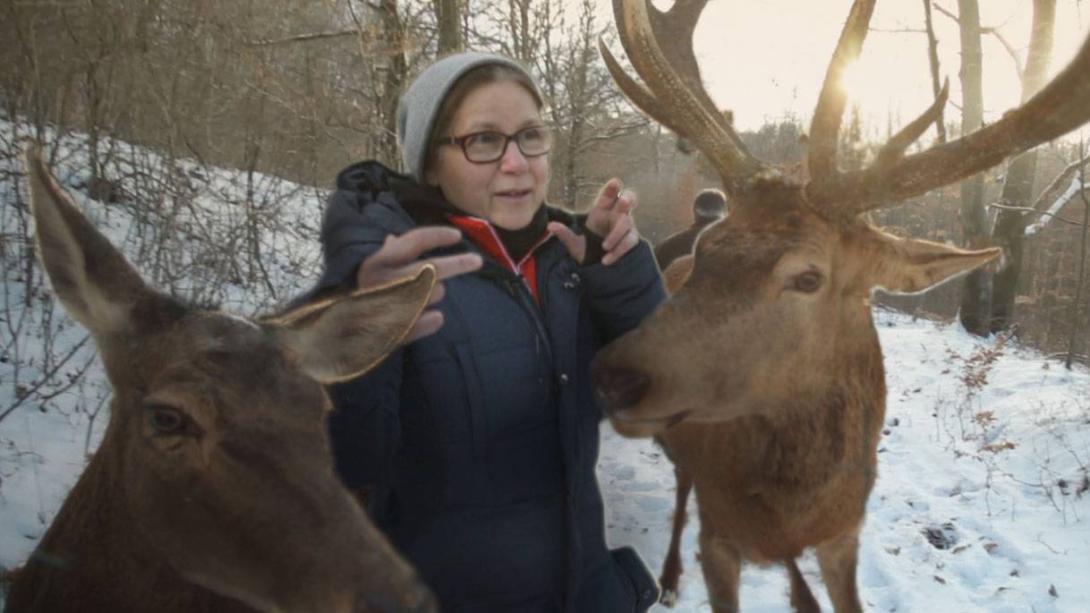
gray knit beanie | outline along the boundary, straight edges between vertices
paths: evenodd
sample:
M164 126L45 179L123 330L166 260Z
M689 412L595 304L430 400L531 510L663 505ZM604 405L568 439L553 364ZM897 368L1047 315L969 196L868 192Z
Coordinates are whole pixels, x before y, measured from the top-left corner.
M530 82L534 83L524 67L512 60L499 55L476 52L463 52L443 58L426 68L410 85L400 98L397 113L397 133L405 170L422 184L425 180L423 174L428 151L429 139L434 128L439 110L447 94L460 77L478 66L493 64L507 66L525 74ZM542 97L535 83L535 95L540 101Z

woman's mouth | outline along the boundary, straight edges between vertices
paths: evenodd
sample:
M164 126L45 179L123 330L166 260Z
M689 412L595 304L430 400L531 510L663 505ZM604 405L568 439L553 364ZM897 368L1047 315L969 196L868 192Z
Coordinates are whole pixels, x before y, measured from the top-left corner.
M504 200L520 200L529 197L532 193L532 189L526 189L516 190L506 190L495 192L495 196Z

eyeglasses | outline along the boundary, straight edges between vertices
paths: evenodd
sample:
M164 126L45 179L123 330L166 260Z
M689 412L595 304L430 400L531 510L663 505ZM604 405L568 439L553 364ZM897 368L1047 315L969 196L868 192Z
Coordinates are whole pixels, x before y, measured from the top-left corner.
M522 155L528 158L541 156L549 152L552 144L552 134L546 126L530 126L522 129L510 135L494 131L477 132L458 137L449 137L438 139L437 145L459 145L469 162L481 164L495 162L502 158L510 141L514 141Z

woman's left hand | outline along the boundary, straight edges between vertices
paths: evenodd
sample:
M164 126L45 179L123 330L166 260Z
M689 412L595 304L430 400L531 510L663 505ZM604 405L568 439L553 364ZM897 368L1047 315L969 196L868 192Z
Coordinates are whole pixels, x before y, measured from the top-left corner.
M627 190L623 191L619 180L615 178L607 182L600 192L586 219L586 229L602 239L603 256L601 262L607 267L617 261L639 243L639 236L631 212L637 205L635 193ZM586 238L573 232L570 228L558 222L551 222L547 229L564 244L572 258L583 264L586 252Z

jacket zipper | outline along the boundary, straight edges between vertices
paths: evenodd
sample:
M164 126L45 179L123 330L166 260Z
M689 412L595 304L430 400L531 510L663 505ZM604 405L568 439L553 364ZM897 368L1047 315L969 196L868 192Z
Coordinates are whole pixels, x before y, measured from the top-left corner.
M546 328L542 320L542 316L538 307L534 302L524 281L520 278L515 278L514 275L502 274L500 280L507 291L517 302L530 319L535 328L538 346L538 352L543 345L551 367L555 368L553 352Z

